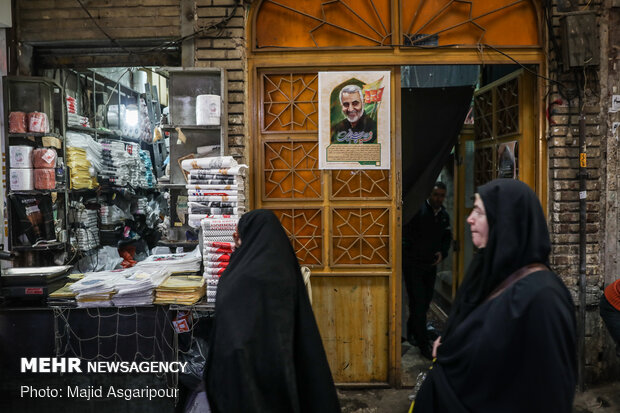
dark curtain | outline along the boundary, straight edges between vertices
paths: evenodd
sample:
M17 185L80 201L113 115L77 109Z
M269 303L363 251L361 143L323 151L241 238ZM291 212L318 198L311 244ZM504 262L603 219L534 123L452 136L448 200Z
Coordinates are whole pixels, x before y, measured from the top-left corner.
M403 200L404 204L403 215L403 225L407 223L415 214L423 202L428 196L438 175L445 164L456 142L469 109L474 90L473 86L460 86L458 87L428 88L416 88L402 89L402 142Z

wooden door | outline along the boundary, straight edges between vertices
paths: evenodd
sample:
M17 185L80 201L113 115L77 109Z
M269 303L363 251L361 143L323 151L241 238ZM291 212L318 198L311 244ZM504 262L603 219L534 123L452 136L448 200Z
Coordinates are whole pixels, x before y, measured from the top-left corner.
M390 332L393 327L391 290L395 288L395 259L398 242L394 242L396 221L394 168L394 154L390 170L342 170L326 171L318 169L318 70L278 70L258 70L257 79L260 87L259 126L254 148L256 208L268 208L276 213L290 238L301 265L308 266L312 271L313 307L335 381L339 383L387 383L389 378Z

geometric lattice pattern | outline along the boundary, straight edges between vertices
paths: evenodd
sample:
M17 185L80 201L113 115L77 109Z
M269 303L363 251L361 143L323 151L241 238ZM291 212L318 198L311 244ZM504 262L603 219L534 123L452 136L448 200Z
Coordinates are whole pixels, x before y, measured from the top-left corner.
M519 86L518 77L503 84L496 88L497 110L496 121L497 119L497 137L501 137L506 135L518 133L520 131L519 122Z
M331 265L335 266L344 265L390 266L390 208L332 208L332 214Z
M321 172L318 168L318 142L264 142L264 179L263 186L265 199L320 199L322 195Z
M293 209L271 209L279 219L289 238L299 261L300 265L305 266L323 266L322 257L323 242L322 209L305 209L295 208Z
M476 147L474 159L474 184L476 188L479 186L491 181L495 178L495 168L494 160L495 146L488 146L480 148Z
M262 103L263 109L261 123L263 132L289 132L296 131L301 132L318 130L318 73L288 73L286 74L263 74L263 83Z
M489 139L494 136L493 131L493 90L491 89L483 93L476 94L474 98L474 118L475 138L477 141Z
M335 199L357 199L361 198L368 199L389 199L390 187L389 170L334 170L331 176L331 197Z

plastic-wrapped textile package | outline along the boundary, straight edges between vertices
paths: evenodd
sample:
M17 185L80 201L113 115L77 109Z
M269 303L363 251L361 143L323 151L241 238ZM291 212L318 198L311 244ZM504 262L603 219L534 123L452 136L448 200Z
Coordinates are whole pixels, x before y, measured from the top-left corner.
M56 186L56 169L34 169L34 189L54 189Z
M20 227L16 228L18 240L23 234L31 245L43 240L56 240L54 228L53 209L51 195L47 194L34 196L30 195L14 194L10 199L15 214L18 218ZM27 245L24 239L22 245Z
M33 150L32 157L32 161L34 168L38 169L49 168L56 168L57 153L55 149L51 148L38 148Z
M46 113L40 112L30 112L27 116L28 128L28 132L43 133L47 133L50 131L48 118Z
M27 125L26 121L27 117L25 112L14 111L9 113L9 133L27 133Z

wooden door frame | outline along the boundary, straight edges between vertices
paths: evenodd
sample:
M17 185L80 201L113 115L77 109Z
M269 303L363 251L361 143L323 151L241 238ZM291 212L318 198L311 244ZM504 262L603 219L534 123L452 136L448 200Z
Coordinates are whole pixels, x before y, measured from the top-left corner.
M539 64L539 74L547 74L545 51L538 47L517 47L479 50L472 47L431 49L394 47L377 50L370 49L314 50L275 50L254 52L250 44L247 50L247 63L248 77L246 109L248 124L246 128L250 141L246 146L246 155L249 162L262 162L258 157L262 151L259 146L260 124L260 71L269 69L314 70L318 71L333 70L353 70L358 67L367 70L391 70L392 80L391 152L390 157L394 173L390 183L392 192L391 229L394 239L400 240L402 227L402 161L401 126L402 112L400 94L401 80L400 67L406 65L471 64L513 64L517 61L522 64ZM355 383L356 386L365 385L374 386L387 384L397 387L401 385L401 316L402 306L401 293L402 277L401 270L402 254L400 242L391 243L392 265L389 283L389 326L388 383ZM543 102L543 82L539 77L538 82L537 128L535 140L536 150L536 190L546 211L547 205L547 146L544 134L545 124ZM250 209L262 204L262 192L261 177L257 175L257 168L251 167L249 173ZM399 10L397 5L392 9L393 33L400 33ZM253 17L257 8L253 8L247 21L248 27L246 31L251 43L254 37ZM356 272L336 270L326 274L348 275ZM325 195L322 206L330 205L329 196ZM324 261L326 270L328 260ZM318 270L315 275L321 276Z

